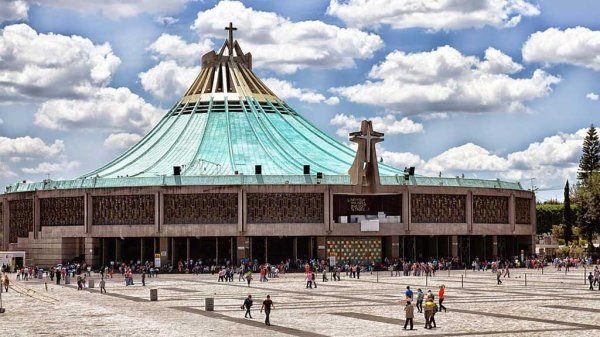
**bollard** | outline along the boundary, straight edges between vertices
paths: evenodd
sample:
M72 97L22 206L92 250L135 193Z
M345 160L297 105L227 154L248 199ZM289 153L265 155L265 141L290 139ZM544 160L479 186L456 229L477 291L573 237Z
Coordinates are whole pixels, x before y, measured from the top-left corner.
M379 278L378 277L379 271L376 271L377 282L378 284L378 280Z
M467 275L467 269L465 266L465 270L464 277L468 276Z
M450 268L448 268L448 277L450 277Z
M205 298L205 311L214 311L214 298Z
M464 288L464 277L465 276L461 275L461 288Z
M426 275L425 282L426 280L425 285L426 286L428 286L428 273L424 274Z
M157 301L158 299L158 294L157 289L150 289L150 301Z
M525 272L525 286L527 286L527 275Z
M90 278L88 282L88 288L94 288L95 284L94 285L94 280Z

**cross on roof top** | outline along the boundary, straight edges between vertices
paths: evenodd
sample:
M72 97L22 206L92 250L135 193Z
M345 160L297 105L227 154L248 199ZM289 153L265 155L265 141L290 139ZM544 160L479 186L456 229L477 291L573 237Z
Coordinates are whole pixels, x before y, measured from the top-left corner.
M228 30L229 34L228 40L229 56L232 56L233 54L233 31L238 29L235 26L234 28L232 22L230 22L228 27L225 27L225 30Z

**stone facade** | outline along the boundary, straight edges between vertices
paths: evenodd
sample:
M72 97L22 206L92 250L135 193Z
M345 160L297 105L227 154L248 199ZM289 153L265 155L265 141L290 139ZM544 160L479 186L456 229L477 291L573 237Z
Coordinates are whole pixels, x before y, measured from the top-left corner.
M322 223L324 220L324 198L323 194L313 193L273 193L265 194L251 193L247 195L248 215L248 223Z
M21 199L19 200L15 200L9 201L9 243L16 243L18 238L28 238L28 233L33 231L33 199Z
M531 199L527 198L515 198L516 220L516 224L531 224Z

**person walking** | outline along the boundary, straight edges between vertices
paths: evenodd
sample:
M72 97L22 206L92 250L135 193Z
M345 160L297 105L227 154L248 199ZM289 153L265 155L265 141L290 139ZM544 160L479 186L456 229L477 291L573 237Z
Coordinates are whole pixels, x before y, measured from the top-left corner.
M410 330L413 330L414 307L411 303L412 302L410 300L406 302L406 306L404 308L406 320L405 321L404 328L402 329L406 329L409 322L410 324Z
M249 294L247 298L244 301L242 307L242 309L246 308L245 318L249 318L252 319L251 312L252 311L250 311L253 304L252 296Z
M266 299L263 301L262 306L260 310L261 314L262 313L264 309L265 313L266 316L265 319L265 324L268 326L270 326L270 314L271 310L274 306L273 302L270 298L270 295L267 295Z
M312 274L313 273L309 272L307 273L306 274L306 288L311 288L312 290Z
M312 283L315 289L317 288L316 280L316 276L315 272L311 272L311 275Z
M417 292L417 298L416 306L419 314L423 312L423 306L424 294L420 288L419 288Z
M444 312L448 312L447 311L446 307L442 304L444 300L445 290L445 286L443 283L440 287L438 294L439 306L439 308L440 312L443 308Z
M496 275L497 277L497 285L501 285L502 283L501 279L500 279L502 275L502 272L499 270Z
M589 274L587 278L588 278L589 284L589 290L594 290L594 278L592 272L589 272Z
M431 329L431 318L435 305L433 301L433 297L427 297L427 299L424 306L424 310L425 325L425 329Z
M143 271L141 277L142 285L145 286L145 283L146 275L145 271Z
M8 275L4 275L3 283L2 285L4 286L5 292L8 292L9 285L10 283Z
M324 268L322 274L322 282L327 282L328 280L326 273L327 273L327 268Z
M105 281L103 277L99 283L101 295L103 293L106 293L105 285Z
M250 287L251 282L253 278L252 276L252 272L250 269L245 275L245 276L247 283L248 287Z
M412 301L413 299L413 293L411 289L410 290L410 286L407 286L406 289L407 289L405 293L406 300L408 300Z

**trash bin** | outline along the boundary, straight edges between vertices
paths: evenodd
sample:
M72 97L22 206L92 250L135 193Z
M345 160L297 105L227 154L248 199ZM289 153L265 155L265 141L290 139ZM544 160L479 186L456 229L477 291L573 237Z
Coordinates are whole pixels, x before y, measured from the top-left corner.
M88 288L90 288L90 289L95 287L94 279L92 279L90 278L88 282Z
M214 311L214 298L205 298L205 311Z
M70 284L70 277L68 273L65 275L65 285Z
M157 289L150 289L150 301L157 301L158 299L158 294Z
M40 269L38 271L38 279L43 279L43 271L44 270Z

